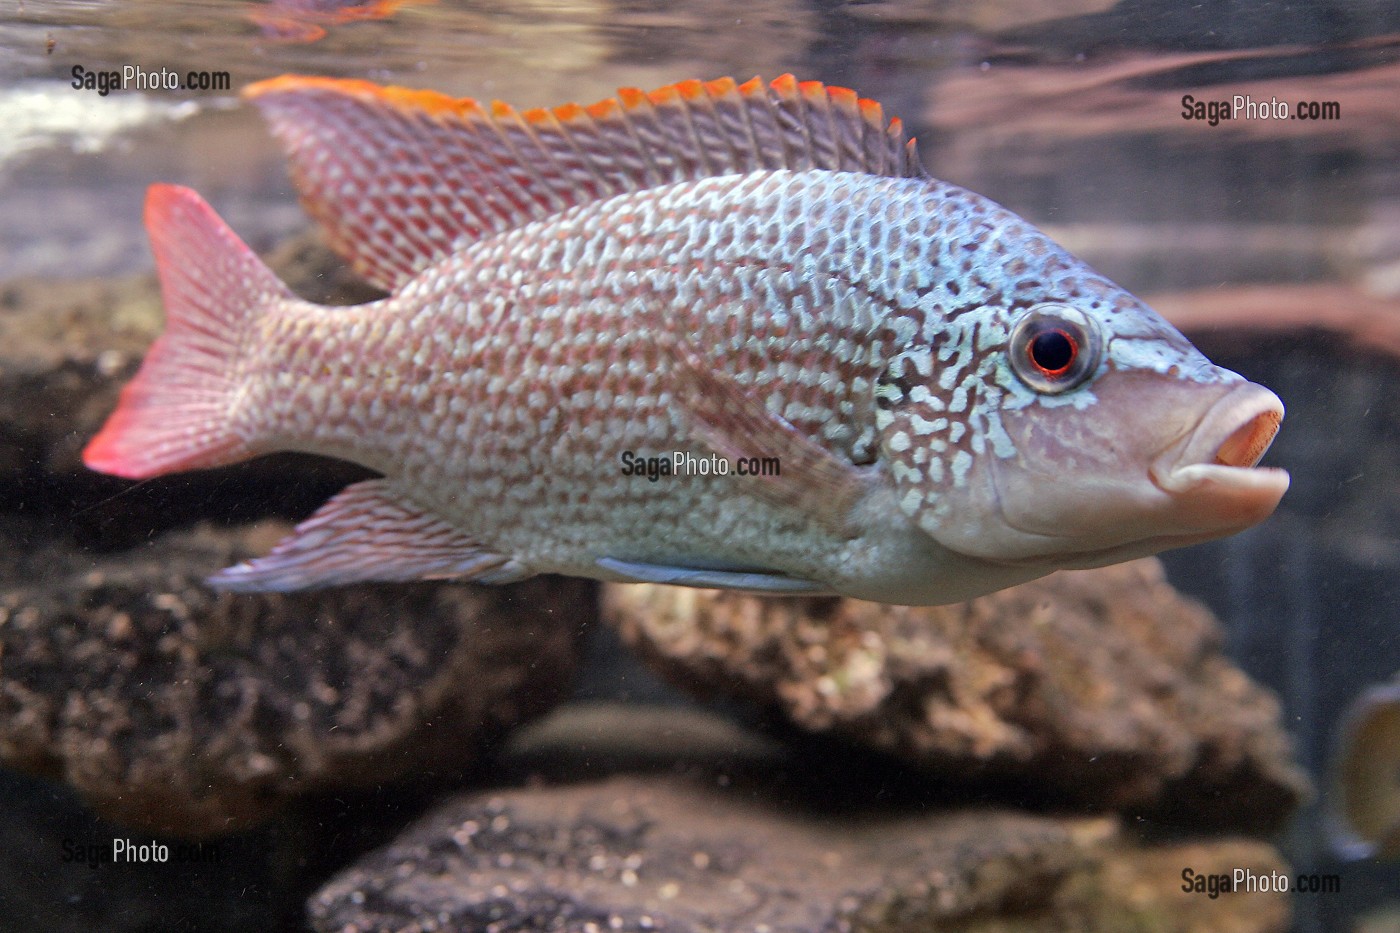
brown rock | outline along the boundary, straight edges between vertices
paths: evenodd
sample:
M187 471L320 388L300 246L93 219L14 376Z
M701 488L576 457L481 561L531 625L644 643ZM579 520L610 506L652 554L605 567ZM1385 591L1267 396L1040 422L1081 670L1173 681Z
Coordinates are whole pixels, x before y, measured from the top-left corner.
M671 681L701 693L720 693L753 701L806 730L831 734L894 755L932 774L963 781L1008 780L1061 801L1098 808L1189 812L1192 821L1261 829L1275 827L1306 794L1306 780L1293 764L1275 700L1220 654L1220 632L1208 610L1172 590L1154 559L1091 571L1067 572L954 607L910 608L839 599L763 599L727 593L651 586L605 586L605 617Z
M12 767L65 780L109 819L154 832L196 837L233 831L262 821L295 796L336 788L362 787L409 776L440 780L474 763L507 728L547 709L567 687L578 628L595 614L591 585L547 577L503 589L434 583L349 587L308 594L237 596L211 591L200 578L248 552L248 536L207 530L164 537L145 549L97 559L48 543L11 559L0 594L0 760Z
M1269 845L1237 840L1145 849L1123 836L1113 818L1053 818L998 810L937 812L924 807L812 806L786 774L791 763L748 752L745 774L696 766L697 744L722 755L726 745L710 743L722 729L703 725L701 713L652 713L630 737L634 769L651 753L652 777L623 773L560 786L547 784L462 796L443 803L387 847L355 863L313 897L308 910L313 928L324 933L358 930L551 931L784 931L1071 930L1096 931L1282 931L1290 920L1286 894L1253 894L1213 899L1180 890L1183 867L1207 874L1244 867L1258 874L1287 870ZM576 736L558 749L596 744L599 716L563 710L540 725ZM655 738L676 733L689 738L684 765L666 766ZM601 740L616 751L628 744L628 712L614 707L612 732Z
M13 282L0 286L0 471L11 472L38 467L56 472L79 469L78 452L115 404L117 387L131 376L160 323L158 294L153 281L136 278L118 281L101 280L63 284L39 281Z

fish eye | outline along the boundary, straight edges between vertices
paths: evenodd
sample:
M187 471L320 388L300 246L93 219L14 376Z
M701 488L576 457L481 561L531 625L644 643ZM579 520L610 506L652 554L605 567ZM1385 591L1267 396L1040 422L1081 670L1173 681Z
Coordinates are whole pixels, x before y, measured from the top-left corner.
M1012 370L1020 380L1035 391L1046 394L1060 394L1083 384L1096 371L1099 355L1100 335L1092 320L1075 309L1061 304L1042 304L1028 309L1013 327L1010 344L1010 361Z

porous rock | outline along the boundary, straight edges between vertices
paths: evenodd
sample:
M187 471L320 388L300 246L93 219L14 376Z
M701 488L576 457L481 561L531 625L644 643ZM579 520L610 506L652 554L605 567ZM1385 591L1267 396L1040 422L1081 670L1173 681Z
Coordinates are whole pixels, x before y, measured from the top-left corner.
M443 780L474 764L507 728L549 708L568 687L578 630L596 611L590 584L546 577L502 589L438 583L385 586L363 585L295 595L233 595L210 590L202 576L267 545L282 529L257 529L247 533L201 530L162 537L148 547L99 558L48 541L25 539L15 519L6 519L7 555L0 588L0 763L70 783L98 813L121 824L159 833L196 837L236 831L265 820L292 798L319 791L360 788L401 778Z
M13 473L38 468L58 472L78 469L81 446L115 405L117 389L132 374L159 327L159 299L154 280L135 278L58 284L39 281L9 282L0 287L0 472Z
M1222 656L1218 624L1203 606L1178 594L1165 580L1159 562L1151 559L1089 571L1066 572L966 603L947 607L897 607L837 598L764 599L730 593L641 585L604 587L605 617L671 681L694 692L742 698L807 731L838 737L897 757L931 774L964 782L1011 781L1026 791L1077 805L1186 816L1194 823L1263 831L1277 826L1308 791L1306 779L1293 763L1275 699Z
M754 739L735 738L743 767L704 765L705 740L723 758L722 728L704 724L705 714L671 711L647 714L630 738L620 735L636 713L615 706L609 730L606 711L563 710L540 725L557 734L549 760L558 769L561 755L594 768L592 778L537 778L526 786L460 796L439 805L391 844L344 870L309 901L312 928L325 933L373 930L603 933L612 930L687 933L952 930L969 931L1282 931L1290 920L1286 894L1255 894L1216 898L1182 891L1182 868L1208 874L1243 868L1258 875L1287 869L1264 843L1231 839L1151 847L1129 840L1113 817L1051 817L993 809L975 811L872 803L868 786L836 804L793 773L814 773L779 754L754 752ZM590 747L602 744L627 766L601 775ZM684 750L669 767L663 759Z

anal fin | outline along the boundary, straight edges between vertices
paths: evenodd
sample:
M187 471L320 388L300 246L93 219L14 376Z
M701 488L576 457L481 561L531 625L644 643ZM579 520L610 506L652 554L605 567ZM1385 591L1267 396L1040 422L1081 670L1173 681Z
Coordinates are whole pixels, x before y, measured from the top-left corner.
M693 587L723 589L765 595L827 595L834 592L825 584L788 576L780 573L755 570L726 570L666 565L621 560L612 558L600 558L595 562L600 569L624 578L626 582L663 584Z
M336 495L274 547L268 555L230 567L208 578L210 585L233 592L290 591L363 582L397 582L425 579L449 579L486 583L508 583L530 576L532 572L510 557L489 550L450 525L407 501L385 480L376 479L353 484Z

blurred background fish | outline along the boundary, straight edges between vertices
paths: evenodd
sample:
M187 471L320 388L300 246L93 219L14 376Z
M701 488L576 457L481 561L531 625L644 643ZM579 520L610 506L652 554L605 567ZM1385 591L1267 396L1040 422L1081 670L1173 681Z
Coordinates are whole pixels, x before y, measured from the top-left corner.
M1368 688L1349 708L1342 723L1333 770L1333 792L1330 798L1329 823L1335 847L1346 858L1400 858L1400 681Z
M327 27L356 21L386 19L403 6L435 2L435 0L372 0L368 2L353 0L270 0L266 7L255 9L248 14L249 19L260 27L264 36L272 40L289 43L311 43L323 39L327 33Z

